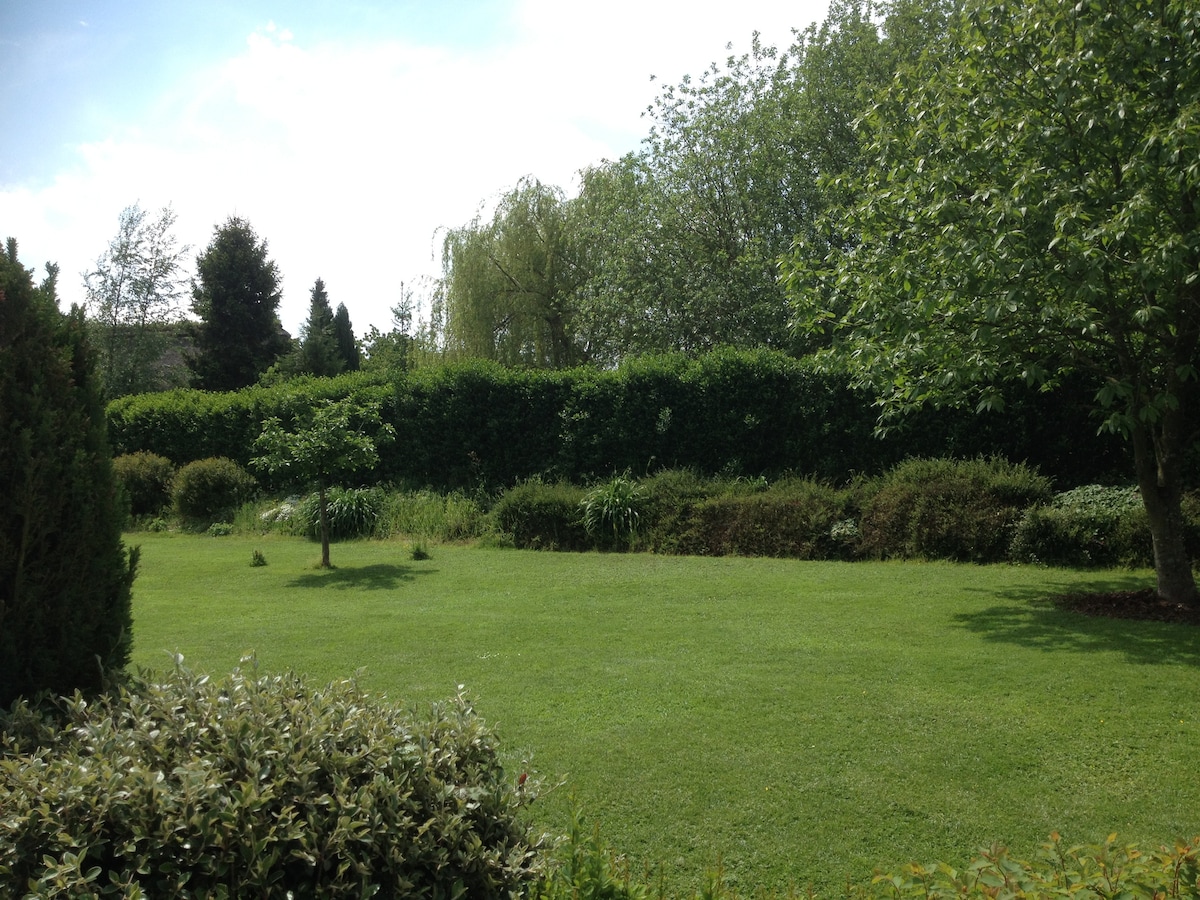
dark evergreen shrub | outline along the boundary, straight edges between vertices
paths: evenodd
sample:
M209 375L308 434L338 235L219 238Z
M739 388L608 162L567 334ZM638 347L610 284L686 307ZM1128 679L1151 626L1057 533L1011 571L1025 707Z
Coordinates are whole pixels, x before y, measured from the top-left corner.
M853 544L838 540L834 527L846 518L847 498L845 493L817 481L792 479L761 491L750 492L734 491L701 502L693 508L679 542L679 552L709 555L734 555L820 559L843 558L853 554Z
M60 700L59 721L20 705L0 725L0 896L92 896L200 898L289 898L432 897L514 898L539 876L542 851L518 816L521 806L535 795L535 784L503 769L494 736L461 695L420 715L387 706L348 681L313 690L293 674L270 677L251 672L209 681L179 669L158 683L136 683L92 702L70 697Z
M127 663L131 642L130 593L136 567L137 550L127 552L120 539L124 515L106 436L105 416L81 310L60 314L53 289L53 276L39 289L17 259L16 242L10 239L0 257L0 662L0 707L7 707L15 698L46 690L62 693L100 688L106 670L120 669Z
M226 458L217 457L195 461L184 466L176 474L173 484L172 497L176 510L183 516L194 519L211 520L224 516L231 517L238 507L252 498L257 484L253 476L235 462Z
M1027 467L996 458L971 460L913 459L900 464L864 488L860 523L860 548L867 556L942 559L978 562L994 562L1006 559L1015 527L1028 507L1044 502L1050 495L1049 481Z
M114 458L113 467L116 476L130 502L130 511L136 516L158 514L171 503L171 491L176 469L171 461L154 453L140 451L133 454L125 454Z
M591 549L592 543L582 521L580 505L586 494L582 488L565 483L549 483L533 480L519 484L503 494L493 507L492 516L498 530L512 536L515 545L519 548L573 551Z

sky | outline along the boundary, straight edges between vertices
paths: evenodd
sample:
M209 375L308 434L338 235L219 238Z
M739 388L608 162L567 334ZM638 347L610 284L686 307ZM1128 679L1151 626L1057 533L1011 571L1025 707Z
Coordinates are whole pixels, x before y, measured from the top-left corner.
M249 222L278 266L282 284L281 321L294 336L307 316L310 288L322 277L332 304L346 303L356 333L392 327L391 310L406 289L417 292L440 274L440 245L445 229L462 227L525 176L575 193L578 171L638 149L653 123L643 113L662 89L750 47L753 32L778 47L791 44L792 32L826 16L827 0L342 0L0 0L0 236L18 239L20 260L42 277L46 261L58 262L61 305L84 301L83 279L116 235L121 210L136 203L153 214L168 204L177 217L174 235L189 249L186 275L218 226L234 215Z

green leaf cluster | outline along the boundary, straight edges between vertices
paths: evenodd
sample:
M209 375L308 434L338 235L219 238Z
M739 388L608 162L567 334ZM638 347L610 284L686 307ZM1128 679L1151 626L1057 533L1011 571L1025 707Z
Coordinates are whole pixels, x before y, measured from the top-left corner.
M270 676L238 670L220 680L194 675L179 664L161 680L139 680L91 703L76 695L59 699L55 712L40 712L22 703L0 721L0 890L5 896L220 897L303 898L429 896L513 897L539 873L539 846L518 818L519 809L537 793L532 781L519 787L499 761L496 738L461 695L421 713L403 711L365 693L349 680L314 689L292 674Z

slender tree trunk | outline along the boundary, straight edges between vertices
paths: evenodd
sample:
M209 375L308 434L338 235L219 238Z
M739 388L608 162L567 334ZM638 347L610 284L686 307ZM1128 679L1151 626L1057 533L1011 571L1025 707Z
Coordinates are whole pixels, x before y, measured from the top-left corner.
M322 548L321 568L331 568L330 555L330 542L327 509L327 496L325 483L319 484L319 518Z
M1158 596L1164 600L1173 603L1194 606L1200 602L1189 555L1184 538L1184 524L1181 506L1182 490L1180 472L1181 449L1179 435L1182 424L1175 413L1168 412L1155 435L1151 427L1140 423L1133 430L1132 439L1139 487L1147 513L1152 537Z

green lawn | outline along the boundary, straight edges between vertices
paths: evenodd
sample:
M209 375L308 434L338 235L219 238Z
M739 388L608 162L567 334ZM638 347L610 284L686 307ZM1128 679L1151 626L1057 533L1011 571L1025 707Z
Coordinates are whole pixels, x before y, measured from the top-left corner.
M134 598L135 664L163 668L177 650L196 671L226 672L251 650L264 670L294 669L318 683L363 673L361 684L405 704L447 698L462 683L482 714L497 727L514 765L567 784L533 806L539 826L562 832L572 795L637 870L654 866L672 886L693 887L717 863L740 888L813 884L828 896L880 866L892 868L911 860L963 863L979 848L999 840L1026 857L1056 828L1070 841L1098 841L1114 830L1121 839L1155 843L1200 834L1200 784L1195 764L1200 728L1200 628L1090 619L1053 609L1038 600L1067 589L1143 586L1149 575L914 563L846 564L753 559L554 554L439 546L428 561L412 562L401 543L350 543L333 546L334 571L315 570L319 547L298 539L138 534L144 556ZM262 550L270 565L250 567L254 549Z

